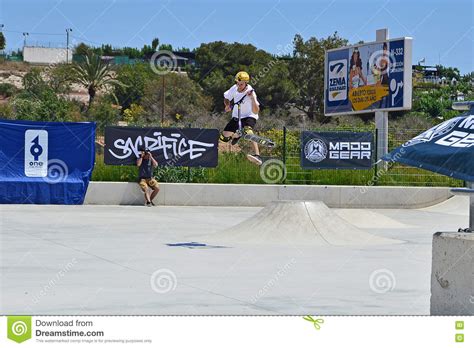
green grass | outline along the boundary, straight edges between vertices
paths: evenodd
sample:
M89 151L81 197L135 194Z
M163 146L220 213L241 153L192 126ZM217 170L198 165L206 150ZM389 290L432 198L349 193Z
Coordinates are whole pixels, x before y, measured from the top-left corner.
M463 186L464 182L427 171L421 169L397 165L387 171L381 171L376 175L375 169L365 170L305 170L300 167L299 157L291 157L286 160L287 175L284 184L317 185L353 185L370 186L374 185L387 186L445 186L458 187ZM160 182L187 182L189 177L189 182L202 183L265 184L260 175L260 168L249 162L243 153L224 153L219 155L219 165L215 168L191 168L188 175L188 168L182 167L159 169L156 174ZM92 177L93 181L112 181L133 182L137 181L137 168L133 166L104 166L102 155L97 155L95 168Z

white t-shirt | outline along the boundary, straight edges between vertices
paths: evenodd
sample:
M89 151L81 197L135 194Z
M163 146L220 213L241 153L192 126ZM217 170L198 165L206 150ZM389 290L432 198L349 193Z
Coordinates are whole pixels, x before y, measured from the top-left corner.
M239 102L246 94L249 91L254 89L249 84L243 92L238 92L238 88L235 83L231 88L224 93L224 98L231 101L235 103ZM251 97L247 96L240 105L241 107L241 118L245 118L250 117L258 119L258 114L252 113L252 104ZM238 108L235 104L232 111L232 118L238 118ZM259 105L258 100L256 105ZM255 98L256 94L254 90Z

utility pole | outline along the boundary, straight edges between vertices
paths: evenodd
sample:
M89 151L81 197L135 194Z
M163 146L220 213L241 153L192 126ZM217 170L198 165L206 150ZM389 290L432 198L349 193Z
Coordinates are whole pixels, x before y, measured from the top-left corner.
M389 111L375 111L375 121L377 132L377 161L381 159L381 157L388 153L388 121ZM383 42L388 40L389 36L388 29L380 29L376 31L376 42ZM378 165L378 169L386 169L387 167L386 163Z
M26 46L26 42L27 38L29 35L29 33L27 32L23 32L24 40L24 48Z
M66 28L67 43L66 48L66 65L69 61L69 36L71 31L72 33L72 28Z
M163 74L162 77L162 107L161 122L161 126L163 127L165 112L165 74Z

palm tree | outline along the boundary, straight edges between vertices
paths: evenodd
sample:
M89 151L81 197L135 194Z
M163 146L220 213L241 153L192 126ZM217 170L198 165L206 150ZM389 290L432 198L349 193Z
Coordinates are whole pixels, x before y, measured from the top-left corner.
M85 56L85 60L80 63L74 63L72 68L73 72L72 81L82 85L87 88L89 96L88 109L89 109L95 98L97 91L111 86L124 85L116 79L109 64L105 62L103 62L100 56L90 53Z

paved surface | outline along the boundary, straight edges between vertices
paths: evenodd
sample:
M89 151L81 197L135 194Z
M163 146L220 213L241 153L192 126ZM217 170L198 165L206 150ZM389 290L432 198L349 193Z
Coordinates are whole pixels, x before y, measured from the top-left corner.
M336 214L362 231L377 236L406 242L400 244L362 245L356 246L308 245L216 243L212 246L199 244L178 245L182 243L204 243L211 233L220 233L256 214L262 208L184 207L65 206L0 206L0 314L295 314L429 314L432 233L439 231L451 231L468 225L468 197L456 197L437 206L414 210L381 210L335 209Z

